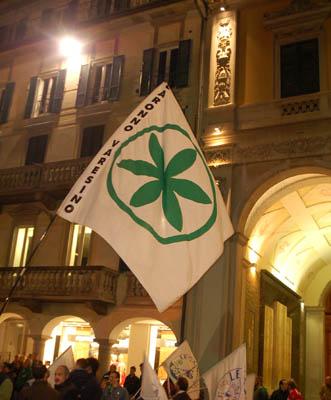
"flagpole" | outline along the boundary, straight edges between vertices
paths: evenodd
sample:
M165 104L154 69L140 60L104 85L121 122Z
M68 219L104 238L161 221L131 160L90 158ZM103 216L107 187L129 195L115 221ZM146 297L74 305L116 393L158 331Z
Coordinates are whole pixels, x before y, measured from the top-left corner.
M51 227L54 222L57 215L55 214L51 219L43 234L42 235L28 257L26 263L22 268L9 292L7 297L5 299L0 311L0 316L3 314L16 288L30 265L29 265L31 262L33 257L39 248L49 231Z

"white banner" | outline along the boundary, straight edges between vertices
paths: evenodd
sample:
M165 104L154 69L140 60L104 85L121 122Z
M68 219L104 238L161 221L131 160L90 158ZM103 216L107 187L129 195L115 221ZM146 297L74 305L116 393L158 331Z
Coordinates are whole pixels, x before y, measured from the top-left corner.
M69 221L90 227L107 241L130 268L147 291L160 311L165 310L191 288L222 254L225 240L234 232L218 187L186 119L169 86L163 83L148 96L130 115L105 144L75 184L59 208L58 215Z
M184 341L162 364L171 380L175 383L180 376L184 377L188 380L189 386L187 392L192 399L198 399L200 396L200 376L198 364L192 352L188 342Z
M56 359L48 369L50 375L48 379L48 382L52 385L50 386L54 387L54 376L56 369L60 366L65 365L69 370L70 372L75 366L75 362L72 347L70 346Z
M209 400L246 400L246 390L245 386L246 382L246 345L244 344L239 348L206 372L206 373L202 375L209 393Z
M142 376L142 382L140 394L140 397L145 400L169 400L164 389L160 383L158 377L155 372L150 365L146 357L143 365Z

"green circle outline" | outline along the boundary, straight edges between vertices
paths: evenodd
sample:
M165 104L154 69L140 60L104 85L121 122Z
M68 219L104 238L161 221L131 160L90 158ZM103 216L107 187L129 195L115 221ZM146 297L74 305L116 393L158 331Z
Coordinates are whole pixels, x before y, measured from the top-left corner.
M190 241L197 238L206 232L212 227L216 220L217 212L217 205L216 192L213 177L199 148L195 145L187 132L179 126L175 124L166 124L162 127L160 127L153 125L138 132L134 135L130 137L124 142L120 146L116 151L108 173L107 184L108 193L118 206L125 212L139 225L148 230L161 244L169 244L184 241ZM140 218L120 199L115 191L112 181L112 174L114 165L122 150L125 147L129 144L145 134L154 130L160 133L165 133L163 132L169 129L173 129L179 132L189 139L199 155L206 169L212 189L214 202L214 206L211 215L205 224L198 229L188 234L182 234L166 237L166 238L159 235L150 224Z

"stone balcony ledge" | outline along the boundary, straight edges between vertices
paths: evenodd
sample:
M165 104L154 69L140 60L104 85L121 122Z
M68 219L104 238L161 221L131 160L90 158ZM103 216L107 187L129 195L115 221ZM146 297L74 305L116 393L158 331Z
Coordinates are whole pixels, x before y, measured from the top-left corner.
M91 161L90 157L83 158L53 162L43 164L23 166L14 168L4 169L0 169L0 203L4 204L8 204L15 200L15 196L20 196L20 201L32 201L41 200L46 194L54 199L61 199L71 187Z
M154 306L153 302L144 288L134 275L130 272L120 274L112 269L102 266L69 267L67 266L36 266L32 267L28 267L26 271L13 294L11 301L18 302L31 308L35 311L41 311L43 303L89 303L95 311L100 314L106 314L108 306L119 305L128 305L132 306L143 305ZM21 272L23 268L8 267L4 268L0 268L0 301L3 301L8 295L17 277Z
M40 267L28 267L12 296L12 300L37 300L61 302L98 302L114 304L116 300L117 281L118 273L106 267L100 266L74 267L67 267L63 266L55 267L42 266ZM23 268L8 267L10 268L0 268L0 299L4 300L7 296L17 277L21 272Z

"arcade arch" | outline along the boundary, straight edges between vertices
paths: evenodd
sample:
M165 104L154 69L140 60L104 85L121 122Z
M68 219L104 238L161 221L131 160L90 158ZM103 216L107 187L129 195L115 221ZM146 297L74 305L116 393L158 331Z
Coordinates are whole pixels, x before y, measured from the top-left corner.
M27 337L29 330L28 324L22 315L16 313L8 312L0 316L0 349L3 349L0 353L0 360L7 361L12 361L16 355L20 355L25 354L27 346Z
M98 349L99 345L94 341L95 337L94 331L89 322L80 317L69 315L59 316L49 321L44 327L42 331L42 336L48 338L46 342L43 357L44 362L48 361L51 362L61 354L70 346L72 346L75 359L88 357L92 356L98 358Z
M120 323L114 328L110 334L110 340L113 344L111 350L110 362L116 364L121 374L127 374L131 366L136 366L138 374L139 369L138 366L144 361L145 354L153 368L158 368L162 363L176 348L177 339L173 331L167 325L160 321L155 319L141 317L128 319ZM161 368L159 371L159 378L165 379L164 373Z
M269 182L265 182L251 197L243 211L240 223L247 242L244 252L243 264L247 267L244 272L246 279L245 333L248 346L248 359L251 369L258 369L259 373L264 375L266 386L276 388L279 378L293 376L303 385L305 379L306 396L314 398L310 388L318 388L322 382L325 368L325 357L324 334L325 324L324 301L326 288L331 284L331 171L322 171L303 169L298 173L289 170L286 177L274 176ZM304 359L307 366L313 364L318 368L304 376Z

